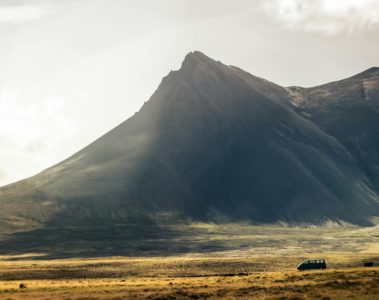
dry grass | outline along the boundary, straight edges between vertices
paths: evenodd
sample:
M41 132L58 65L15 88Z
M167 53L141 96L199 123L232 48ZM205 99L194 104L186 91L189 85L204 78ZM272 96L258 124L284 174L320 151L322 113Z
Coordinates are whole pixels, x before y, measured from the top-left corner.
M366 228L300 228L245 226L218 226L203 224L196 224L184 229L194 235L185 235L179 240L170 240L176 245L199 245L192 250L167 257L163 256L83 258L46 259L48 253L22 253L0 256L0 299L76 300L105 299L109 300L132 299L320 299L378 299L379 291L379 278L378 227ZM324 271L299 272L295 270L296 264L307 258L326 258L329 268ZM362 267L364 261L374 261L376 267L366 268ZM20 282L26 284L27 288L19 289ZM162 243L166 241L147 241L143 243Z
M275 257L249 258L191 257L151 258L123 258L119 257L98 259L80 259L49 261L0 261L0 299L74 299L78 300L105 299L222 299L334 299L375 299L379 292L379 268L345 267L351 263L352 256L335 254L327 255L328 260L338 261L336 267L328 270L303 272L294 271L294 265L301 257L289 257L285 258ZM28 286L24 289L18 288L21 282ZM262 266L274 271L263 271ZM370 259L367 255L361 259Z

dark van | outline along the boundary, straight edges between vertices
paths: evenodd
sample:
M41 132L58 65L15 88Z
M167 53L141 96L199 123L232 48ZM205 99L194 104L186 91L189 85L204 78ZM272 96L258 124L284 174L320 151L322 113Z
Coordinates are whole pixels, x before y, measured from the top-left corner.
M300 271L314 269L326 269L326 261L323 259L307 259L297 266L297 269Z

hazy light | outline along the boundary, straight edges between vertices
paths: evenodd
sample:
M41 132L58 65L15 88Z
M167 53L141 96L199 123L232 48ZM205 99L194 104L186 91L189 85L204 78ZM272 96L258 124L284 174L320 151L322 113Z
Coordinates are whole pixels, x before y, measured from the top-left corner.
M0 0L0 186L33 175L73 154L135 113L157 88L163 76L180 67L181 62L188 51L199 50L217 60L240 67L251 73L283 85L309 86L340 79L379 64L378 1L326 0L206 0L202 1L184 0L33 0Z

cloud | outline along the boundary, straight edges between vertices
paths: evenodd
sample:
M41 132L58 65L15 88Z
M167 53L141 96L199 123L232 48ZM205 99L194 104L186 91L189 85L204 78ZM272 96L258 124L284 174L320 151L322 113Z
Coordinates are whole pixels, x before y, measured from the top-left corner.
M363 30L367 30L379 25L379 1L375 0L263 0L261 4L266 13L273 17L276 22L280 24L286 29L291 30L316 32L328 35L334 35L342 33L349 34L355 33Z
M40 19L44 15L50 12L51 10L50 6L44 5L35 6L29 5L18 5L16 6L6 6L0 7L0 23L17 23L26 21L30 21Z

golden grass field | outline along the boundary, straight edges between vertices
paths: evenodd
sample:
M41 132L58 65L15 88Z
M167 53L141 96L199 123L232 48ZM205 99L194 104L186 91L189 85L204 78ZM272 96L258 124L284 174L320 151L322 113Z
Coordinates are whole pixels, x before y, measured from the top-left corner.
M79 300L104 299L274 299L379 299L379 234L377 228L295 228L251 227L238 229L239 235L232 235L233 230L224 228L222 233L209 234L207 239L226 240L234 244L223 251L207 251L176 254L171 256L115 257L46 259L46 253L32 253L12 255L4 255L0 257L0 299L52 299ZM298 272L295 266L305 258L325 258L328 262L328 270ZM364 261L374 261L374 267L363 267ZM19 288L20 283L26 284L26 288Z
M103 299L218 299L345 299L378 299L379 291L379 267L366 268L362 267L337 267L322 271L312 271L300 272L294 270L293 264L300 259L293 257L281 258L277 257L255 258L224 258L204 257L198 258L176 257L174 258L115 258L60 260L56 261L22 261L1 263L0 299L74 299L78 300ZM269 269L278 268L274 271L256 270L262 267L263 258ZM24 283L28 288L22 289L18 288L20 283ZM327 255L327 260L332 260L334 255Z

